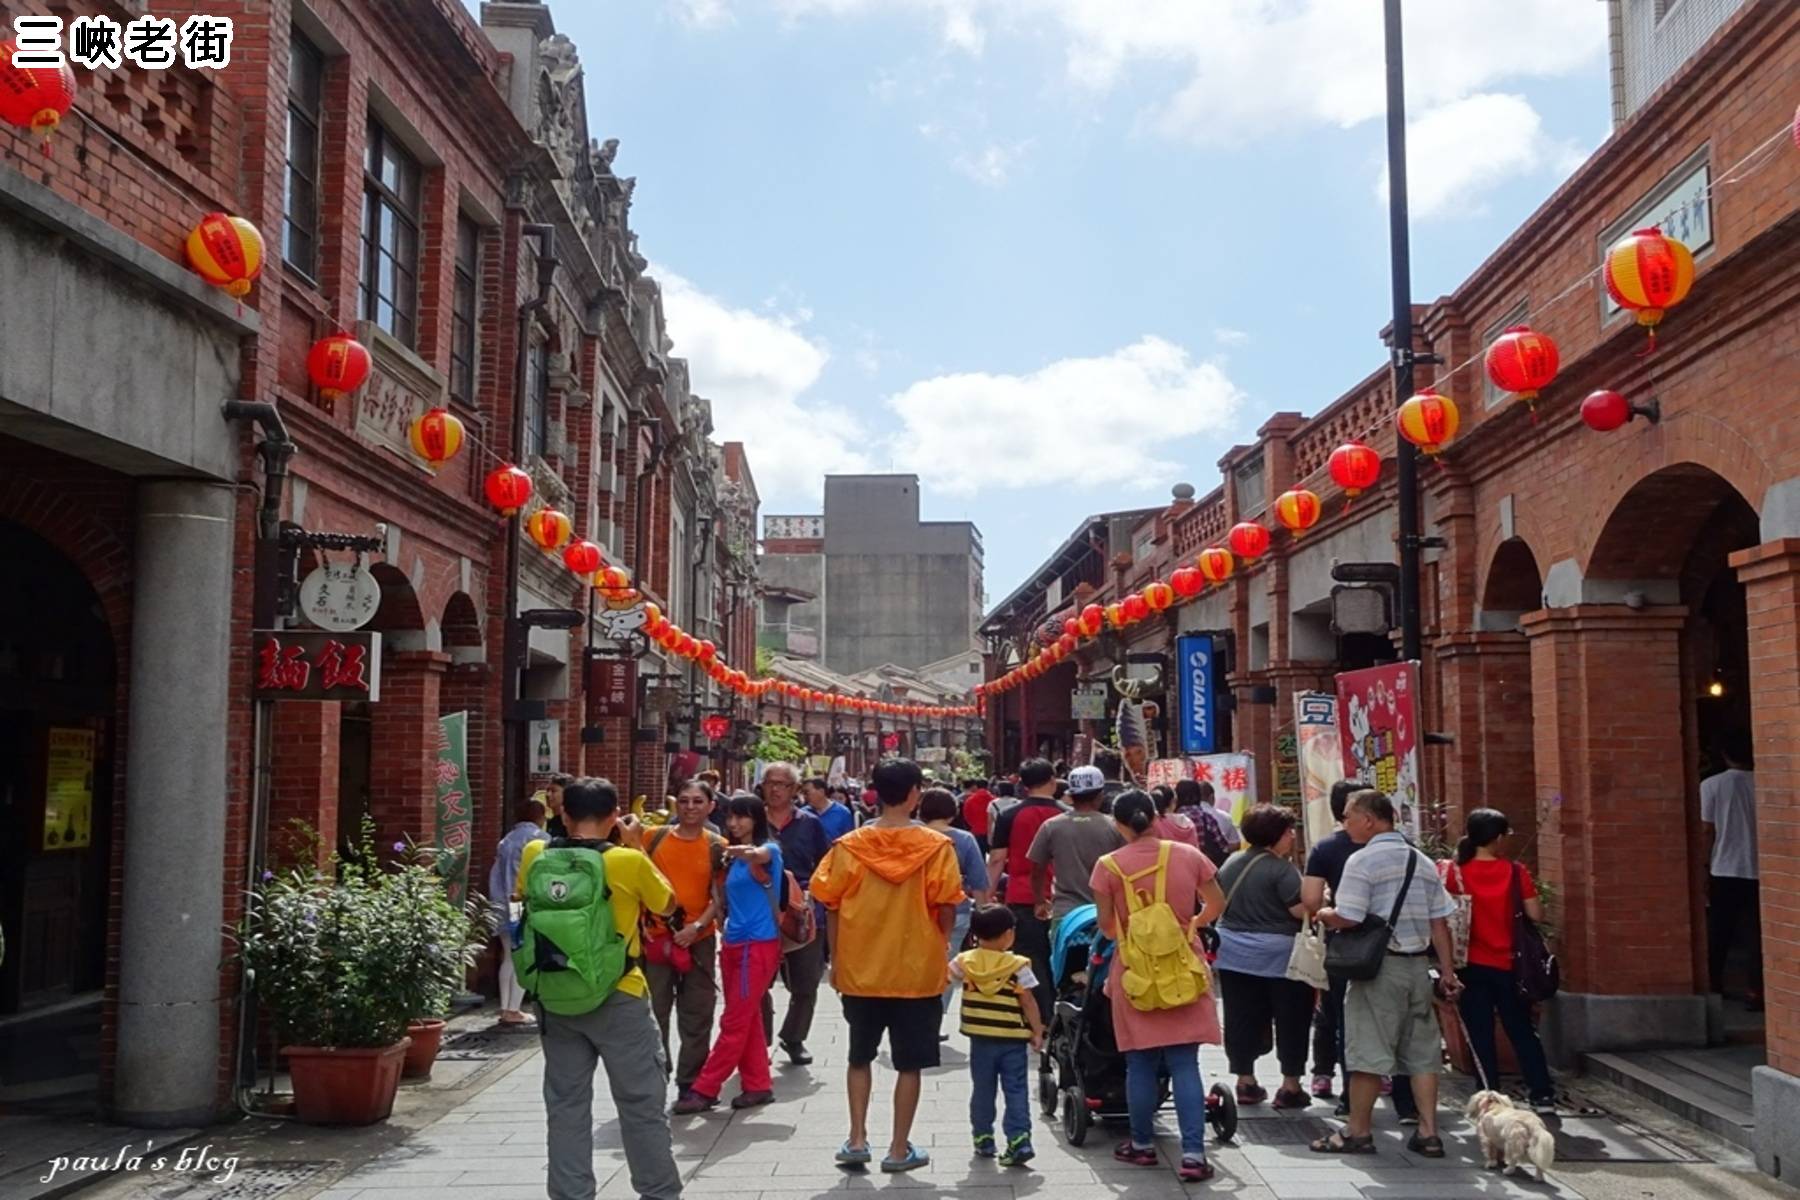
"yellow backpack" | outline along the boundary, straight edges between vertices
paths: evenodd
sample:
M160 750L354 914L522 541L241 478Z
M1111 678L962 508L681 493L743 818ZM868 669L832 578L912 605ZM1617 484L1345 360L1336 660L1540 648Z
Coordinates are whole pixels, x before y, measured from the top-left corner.
M1156 864L1128 876L1110 854L1102 859L1124 884L1127 914L1123 936L1115 949L1123 968L1120 980L1130 1005L1141 1011L1177 1009L1194 1003L1207 994L1209 983L1208 971L1195 953L1185 928L1166 899L1166 889L1171 842L1160 840ZM1133 885L1150 874L1156 875L1154 899L1149 899Z

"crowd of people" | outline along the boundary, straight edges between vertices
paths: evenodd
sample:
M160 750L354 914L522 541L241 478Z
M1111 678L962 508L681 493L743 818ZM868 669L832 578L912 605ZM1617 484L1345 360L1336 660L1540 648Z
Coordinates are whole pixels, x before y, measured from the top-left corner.
M1512 973L1515 911L1543 918L1530 872L1507 857L1504 813L1476 810L1453 860L1435 864L1397 830L1393 802L1359 783L1339 783L1329 800L1338 828L1299 859L1296 815L1276 805L1253 805L1235 825L1202 781L1144 792L1122 779L1118 757L1103 751L1090 766L1027 760L1012 779L963 781L960 793L934 785L912 761L890 758L872 771L868 803L786 763L767 764L754 791L727 792L705 777L687 781L673 797L666 823L652 827L624 808L607 780L555 778L542 803L529 803L498 847L489 894L505 898L501 1022L530 1025L524 992L537 993L553 1197L593 1197L591 1098L596 1063L606 1066L634 1191L650 1198L680 1195L669 1121L715 1108L736 1075L735 1109L776 1101L771 1048L804 1067L821 984L828 977L849 1025L848 1128L836 1162L904 1173L930 1160L910 1138L925 1071L938 1069L947 1013L969 1041L971 1153L1021 1167L1033 1159L1030 1073L1056 1001L1050 949L1059 923L1089 904L1114 951L1104 984L1124 1070L1131 1134L1114 1149L1119 1161L1155 1166L1154 1119L1166 1087L1180 1131L1179 1177L1193 1183L1211 1179L1199 1047L1223 1043L1239 1104L1298 1109L1337 1098L1343 1129L1311 1144L1321 1154L1372 1154L1371 1118L1380 1095L1389 1094L1418 1155L1442 1156L1435 1104L1443 1054L1437 1006L1455 1005L1484 1079L1498 1079L1495 1021L1510 1039L1536 1107L1554 1105L1554 1082ZM1378 970L1319 989L1293 971L1297 943L1315 923L1333 931L1364 928L1386 923ZM871 1137L872 1065L885 1040L895 1078L886 1144ZM1271 1097L1257 1081L1259 1063L1273 1052L1282 1082ZM592 985L577 1004L564 984L572 970ZM604 941L612 956L564 943ZM777 1026L776 983L787 999Z

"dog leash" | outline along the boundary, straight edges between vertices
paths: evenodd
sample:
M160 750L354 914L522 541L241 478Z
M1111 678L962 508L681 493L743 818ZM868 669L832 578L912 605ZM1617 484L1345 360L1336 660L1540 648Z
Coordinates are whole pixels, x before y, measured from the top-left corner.
M1480 1057L1475 1048L1468 1028L1460 1011L1460 1006L1453 1001L1446 1001L1445 1005L1451 1009L1475 1067L1478 1078L1484 1091L1495 1091L1485 1073Z

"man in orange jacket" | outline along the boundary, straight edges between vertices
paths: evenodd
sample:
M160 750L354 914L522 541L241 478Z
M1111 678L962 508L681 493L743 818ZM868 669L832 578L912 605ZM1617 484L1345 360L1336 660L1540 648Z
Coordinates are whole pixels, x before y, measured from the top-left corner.
M881 807L877 820L838 839L812 876L811 895L828 909L833 985L841 995L850 1031L847 1088L851 1110L849 1136L835 1158L840 1165L858 1167L872 1161L865 1125L872 1091L872 1064L886 1034L896 1081L893 1137L881 1167L884 1172L908 1171L927 1164L930 1156L909 1143L910 1131L920 1098L922 1070L938 1066L941 995L947 983L947 943L957 904L965 897L952 841L941 833L913 822L924 778L918 765L906 759L891 759L876 766L871 779Z

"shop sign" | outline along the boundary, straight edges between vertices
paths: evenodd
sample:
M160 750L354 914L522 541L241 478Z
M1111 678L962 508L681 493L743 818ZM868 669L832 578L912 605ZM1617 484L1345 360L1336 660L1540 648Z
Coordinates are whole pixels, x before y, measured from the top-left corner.
M1388 795L1398 811L1401 830L1416 838L1420 835L1423 799L1418 750L1418 693L1419 665L1415 660L1336 675L1342 760L1345 778L1355 778Z
M1676 170L1666 183L1655 190L1628 213L1602 233L1599 243L1599 253L1602 264L1611 246L1632 231L1656 226L1667 236L1683 243L1697 259L1711 247L1714 241L1711 206L1709 150L1705 147ZM1605 287L1596 288L1601 298L1604 319L1610 319L1622 311Z
M600 636L616 641L625 639L642 630L647 618L644 602L639 602L624 608L605 608L595 614Z
M348 632L361 628L374 618L380 604L380 585L370 571L359 563L351 564L324 564L312 571L300 585L299 602L302 613L318 628L336 632Z
M529 721L528 744L530 773L534 775L551 775L559 772L560 732L560 721L555 718Z
M446 881L446 891L451 903L460 907L466 898L472 825L472 809L468 797L467 764L467 712L440 716L435 773L435 834L438 853L436 868Z
M1180 780L1193 777L1188 763L1183 759L1159 759L1150 763L1146 775L1145 786L1149 788L1164 786L1173 788Z
M636 661L629 658L590 658L587 685L590 718L629 717L634 716L636 691Z
M1213 639L1210 634L1181 635L1177 640L1178 683L1178 738L1181 751L1190 754L1210 754L1216 747L1216 702L1213 681Z
M1071 692L1071 718L1077 720L1105 720L1109 687L1103 683L1076 687Z
M255 632L255 700L379 701L380 632L329 632L286 630L259 630Z
M1336 695L1314 692L1300 692L1295 699L1297 752L1306 841L1313 846L1331 835L1335 824L1329 805L1330 788L1344 777L1344 765L1337 722L1338 704Z
M1191 760L1193 778L1213 786L1215 807L1240 822L1248 808L1255 803L1255 756L1248 753L1235 752L1200 756Z
M1276 734L1274 750L1274 802L1279 805L1298 810L1301 801L1297 741L1296 733L1291 728Z
M44 850L84 849L91 844L93 795L97 736L94 730L51 727L48 732L43 835L42 842Z

